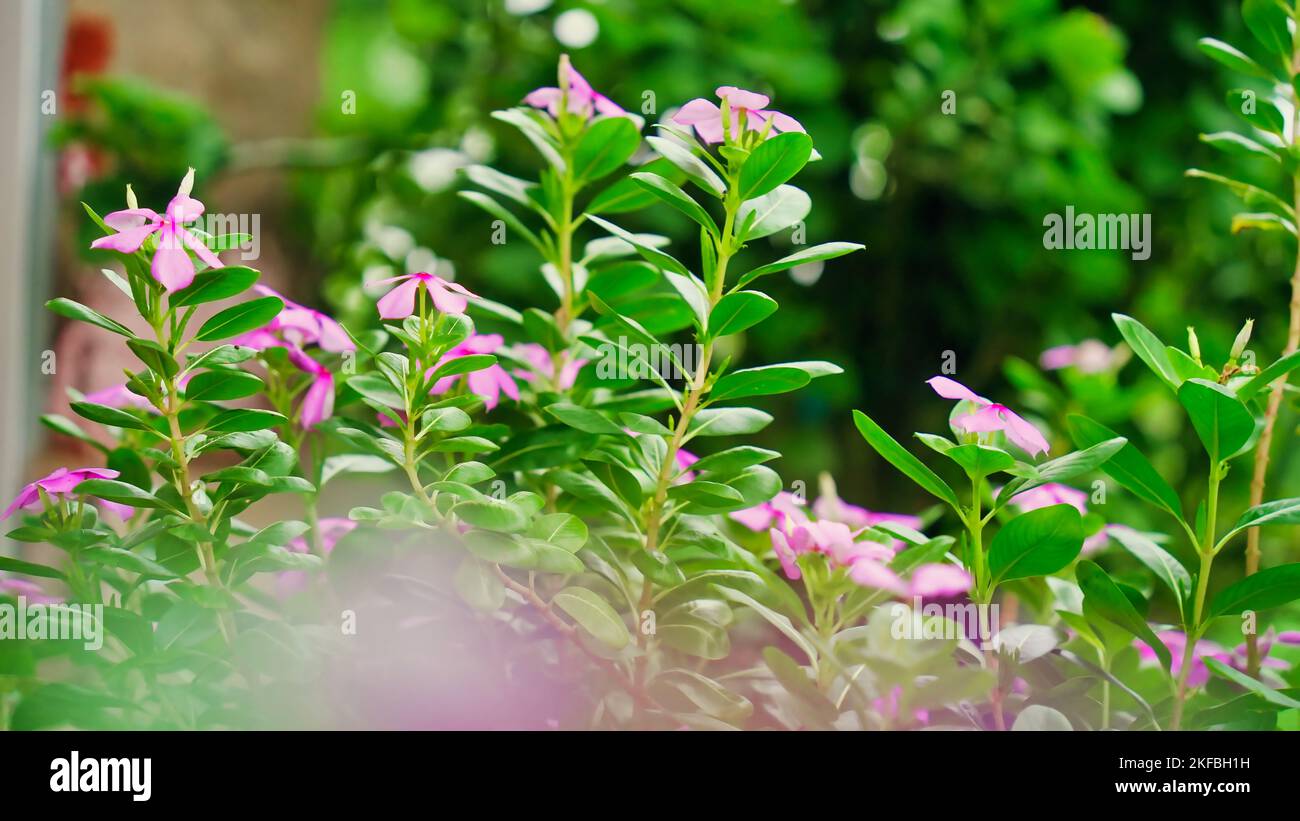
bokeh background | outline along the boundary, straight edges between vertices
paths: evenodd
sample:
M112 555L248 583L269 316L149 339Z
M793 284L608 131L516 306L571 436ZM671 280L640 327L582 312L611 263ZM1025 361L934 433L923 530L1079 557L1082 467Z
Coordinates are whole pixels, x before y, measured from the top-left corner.
M1168 341L1182 341L1193 324L1209 359L1221 361L1242 321L1256 318L1254 349L1269 362L1283 345L1295 242L1279 233L1230 233L1234 197L1183 172L1199 166L1276 186L1273 170L1214 154L1197 134L1235 127L1223 93L1241 83L1196 51L1196 38L1210 34L1248 48L1250 43L1233 0L1157 3L1008 0L236 0L186 4L149 0L69 0L41 5L33 88L57 87L58 114L18 120L38 129L28 265L2 276L23 279L23 323L7 331L27 356L15 377L31 399L5 423L21 432L3 478L10 485L68 457L69 442L50 440L34 422L39 411L65 411L67 387L90 391L121 381L121 362L86 329L44 320L35 306L57 291L110 312L126 308L83 251L93 234L78 201L103 212L120 207L127 181L145 202L165 202L188 165L198 168L200 195L212 212L257 214L264 279L298 300L326 306L357 328L375 321L363 278L436 267L484 295L517 306L554 307L530 249L522 242L493 246L489 217L455 196L460 166L479 161L528 177L538 165L528 145L488 114L553 81L557 56L565 51L600 91L653 121L672 107L726 83L763 91L807 126L824 158L796 180L814 198L806 241L862 241L867 251L772 278L767 289L783 308L736 352L741 363L823 358L843 365L846 373L765 405L778 419L756 443L783 451L782 477L814 487L821 470L833 472L843 497L878 510L918 511L927 502L863 445L849 412L861 407L901 438L915 430L942 431L949 407L922 384L952 351L960 380L1061 430L1064 411L1083 410L1121 426L1193 500L1204 468L1186 456L1200 452L1174 401L1134 362L1096 374L1042 374L1036 364L1044 348L1093 338L1117 343L1110 312L1132 313ZM1071 206L1080 212L1151 214L1151 257L1137 262L1124 251L1062 251L1043 248L1043 218ZM1278 429L1271 496L1300 494L1291 409ZM664 208L624 218L626 226L692 241L691 223ZM1121 499L1109 520L1163 525ZM1281 530L1266 535L1266 565L1293 548ZM1244 503L1247 465L1229 479L1228 504ZM60 356L56 374L40 373L38 353L48 347Z

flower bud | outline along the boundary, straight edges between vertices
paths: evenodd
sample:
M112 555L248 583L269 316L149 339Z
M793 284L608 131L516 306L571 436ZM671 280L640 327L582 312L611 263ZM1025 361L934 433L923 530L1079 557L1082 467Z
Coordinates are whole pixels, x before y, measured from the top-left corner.
M1250 339L1253 329L1253 318L1247 320L1237 335L1232 347L1230 354L1230 359L1234 361L1240 359Z
M138 202L131 185L128 183L126 187L126 201L128 209L134 210L138 208Z
M1198 339L1194 329L1191 325L1187 327L1188 337L1189 352L1192 358L1199 363L1201 359L1201 353Z
M192 190L194 182L195 169L190 166L178 189L178 195L189 196Z

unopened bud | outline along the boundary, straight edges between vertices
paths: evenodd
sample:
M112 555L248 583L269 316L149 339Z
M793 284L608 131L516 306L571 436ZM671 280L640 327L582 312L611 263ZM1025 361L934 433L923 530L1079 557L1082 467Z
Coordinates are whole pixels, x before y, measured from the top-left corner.
M1253 329L1253 318L1247 320L1237 335L1232 347L1230 354L1230 359L1234 361L1240 359L1250 339Z
M190 166L178 189L178 195L190 196L194 183L195 169Z
M1201 354L1198 337L1193 327L1188 326L1187 330L1188 336L1189 353L1195 361L1200 362L1201 358Z
M138 202L131 185L128 183L126 187L126 201L128 209L134 210L138 208Z

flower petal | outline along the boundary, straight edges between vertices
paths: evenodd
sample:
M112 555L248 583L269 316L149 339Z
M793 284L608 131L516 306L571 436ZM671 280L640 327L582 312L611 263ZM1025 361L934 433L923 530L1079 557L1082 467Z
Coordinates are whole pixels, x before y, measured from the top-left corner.
M406 280L379 299L377 305L379 316L383 319L402 319L413 314L415 310L416 293L420 285L420 280L413 278L406 278Z

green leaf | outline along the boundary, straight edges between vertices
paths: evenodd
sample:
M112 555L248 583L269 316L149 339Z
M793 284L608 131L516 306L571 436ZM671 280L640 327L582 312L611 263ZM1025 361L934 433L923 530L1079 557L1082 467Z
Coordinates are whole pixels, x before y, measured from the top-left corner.
M284 305L283 301L276 297L263 297L235 305L221 311L203 323L195 337L200 341L212 341L232 337L264 326L279 315Z
M741 332L761 322L777 310L779 304L768 295L755 291L742 290L730 293L721 298L711 312L708 319L709 337L716 339Z
M1116 437L1045 462L1035 467L1029 466L1031 473L1018 475L999 493L994 508L1000 508L1011 501L1014 496L1045 484L1064 482L1098 468L1116 454L1128 443L1123 437Z
M1000 529L992 541L988 557L989 565L995 584L1016 579L1050 575L1069 565L1079 555L1084 537L1082 517L1072 505L1059 504L1033 510L1014 518Z
M710 507L732 506L736 503L743 503L744 499L740 492L725 484L701 480L697 480L688 483L675 485L668 490L668 499L695 502Z
M132 339L127 342L128 348L135 354L137 358L149 368L153 373L168 377L176 375L179 371L179 366L171 353L155 342L142 339Z
M1198 40L1198 46L1201 51L1216 61L1234 71L1253 76L1272 80L1272 74L1252 59L1231 45L1215 39L1206 37Z
M1268 525L1291 525L1300 524L1300 498L1288 498L1261 504L1246 510L1220 542L1225 544L1234 536L1247 528Z
M943 452L964 470L968 476L982 478L997 472L1006 471L1015 466L1016 460L1009 454L997 448L976 444L967 444L949 448Z
M790 132L771 137L754 149L741 167L738 184L738 193L740 200L745 201L759 197L775 189L798 173L808 163L812 150L812 140L806 133Z
M128 483L109 479L89 479L78 484L74 490L77 494L90 496L138 508L163 509L174 509L169 505L148 492Z
M1145 535L1127 528L1117 527L1108 531L1111 536L1140 561L1173 592L1181 613L1192 590L1192 580L1188 571L1176 558Z
M744 435L755 433L766 427L774 419L771 415L753 408L709 408L700 411L694 415L688 428L688 437L705 436Z
M1292 52L1292 37L1289 27L1290 16L1286 7L1278 0L1243 0L1241 7L1243 19L1256 40L1273 56L1283 58L1280 63L1284 67L1290 64Z
M1220 677L1232 682L1258 695L1268 702L1286 709L1300 709L1300 701L1265 685L1256 679L1231 667L1215 658L1207 656L1202 659L1209 670Z
M489 166L476 164L465 167L463 172L470 181L480 186L502 195L520 204L534 209L538 206L529 196L529 191L537 188L537 184L505 174Z
M192 401L217 401L237 399L255 395L265 387L261 379L254 375L243 371L219 369L206 371L196 374L185 388L185 399Z
M282 414L268 410L256 409L231 409L218 414L209 421L206 428L209 433L244 433L268 429L282 424L287 421Z
M767 236L792 226L804 219L811 210L811 197L796 186L782 185L765 195L743 203L737 213L737 223L742 229L741 240L747 242Z
M759 277L785 270L804 263L835 258L864 248L863 244L847 242L829 242L805 248L774 262L749 271L740 277L734 288L738 290Z
M647 244L637 235L633 234L618 226L599 217L592 215L588 219L631 245L646 261L663 270L670 271L686 276L690 275L689 268L673 257Z
M587 588L572 586L562 590L553 597L551 603L567 614L594 638L614 650L623 649L630 641L630 636L626 624L613 608L600 596Z
M73 411L84 418L106 425L124 429L150 430L148 424L136 416L126 411L113 407L82 401L73 401L69 404Z
M573 172L579 180L590 181L599 179L618 169L630 159L640 144L641 136L634 123L628 117L609 117L595 121L589 126L578 142L573 155Z
M961 505L954 491L937 475L881 428L862 411L853 410L855 423L863 438L887 461L923 489L946 503L960 513Z
M751 466L769 461L782 456L779 452L751 446L737 446L702 458L691 466L692 470L701 473L712 473L722 476L728 476Z
M571 553L578 551L586 544L588 537L588 527L579 517L566 513L554 513L538 517L529 526L527 532L530 537L541 540Z
M721 178L702 160L688 148L673 140L664 137L650 136L645 139L660 155L677 167L702 189L720 197L725 193L726 188Z
M607 417L599 412L568 403L560 402L546 406L545 411L567 425L574 428L588 433L621 436L625 435L622 428Z
M710 586L724 598L752 609L776 628L802 650L812 664L816 665L817 652L811 642L799 632L789 618L761 603L752 597L734 588L719 584L714 584Z
M698 224L716 238L719 233L717 226L705 209L678 186L656 174L645 172L637 172L630 175L631 179L660 200L668 204Z
M1068 718L1061 712L1051 707L1039 704L1030 704L1021 711L1011 727L1011 731L1072 731L1073 728Z
M135 334L123 325L99 312L72 300L65 298L57 298L49 301L45 304L46 308L57 315L87 323L129 338L134 338Z
M1177 372L1169 360L1164 343L1153 333L1138 321L1126 315L1116 313L1111 316L1124 338L1136 355L1172 390L1177 391L1181 380Z
M1155 652L1165 670L1169 670L1171 666L1171 657L1168 649L1154 633L1128 597L1099 566L1089 560L1082 560L1076 566L1076 577L1085 597L1084 603L1085 615L1093 614L1124 629L1142 641Z
M1165 510L1182 521L1181 503L1177 494L1136 447L1127 443L1102 464L1101 469L1124 487L1145 501ZM1090 447L1112 439L1120 438L1114 431L1087 417L1073 414L1069 418L1070 433L1079 448Z
M490 564L471 556L466 556L457 568L453 580L456 591L466 603L478 610L489 612L497 610L505 603L505 587Z
M4 556L0 556L0 570L31 576L65 580L64 572L54 568Z
M181 307L211 302L235 296L251 287L259 277L259 272L251 268L240 266L229 266L225 267L208 269L197 274L190 285L170 295L170 306Z
M655 199L640 186L628 178L623 177L603 189L587 204L585 211L590 214L607 213L605 214L620 213L641 209L653 203ZM659 157L638 167L640 171L654 173L664 177L676 180L684 180L684 175L667 159Z
M1250 411L1228 387L1207 380L1199 379L1188 379L1178 390L1178 397L1188 414L1196 431L1212 461L1217 463L1234 455L1250 440L1255 428L1255 421Z
M545 247L536 234L525 225L515 214L491 197L481 192L475 191L460 191L456 194L461 198L476 205L493 216L501 220L513 231L520 235L540 252L544 251Z
M1234 156L1255 156L1267 158L1280 163L1280 156L1272 149L1256 141L1235 132L1215 132L1199 135L1200 141L1226 154Z
M1255 376L1248 382L1237 389L1236 394L1241 401L1248 402L1255 396L1268 387L1277 380L1288 374L1297 367L1300 367L1300 351L1296 351L1275 361Z
M709 400L713 402L739 398L785 393L803 387L811 381L808 373L801 369L782 365L770 365L735 371L725 375L717 381L709 395Z
M1214 596L1208 608L1208 618L1230 615L1238 615L1248 610L1254 611L1263 610L1283 605L1300 598L1300 563L1291 563L1261 570L1227 587Z
M445 362L437 368L429 378L428 382L435 382L442 378L481 370L496 364L497 358L490 354L471 354L463 356L459 356ZM349 380L350 385L353 380Z

